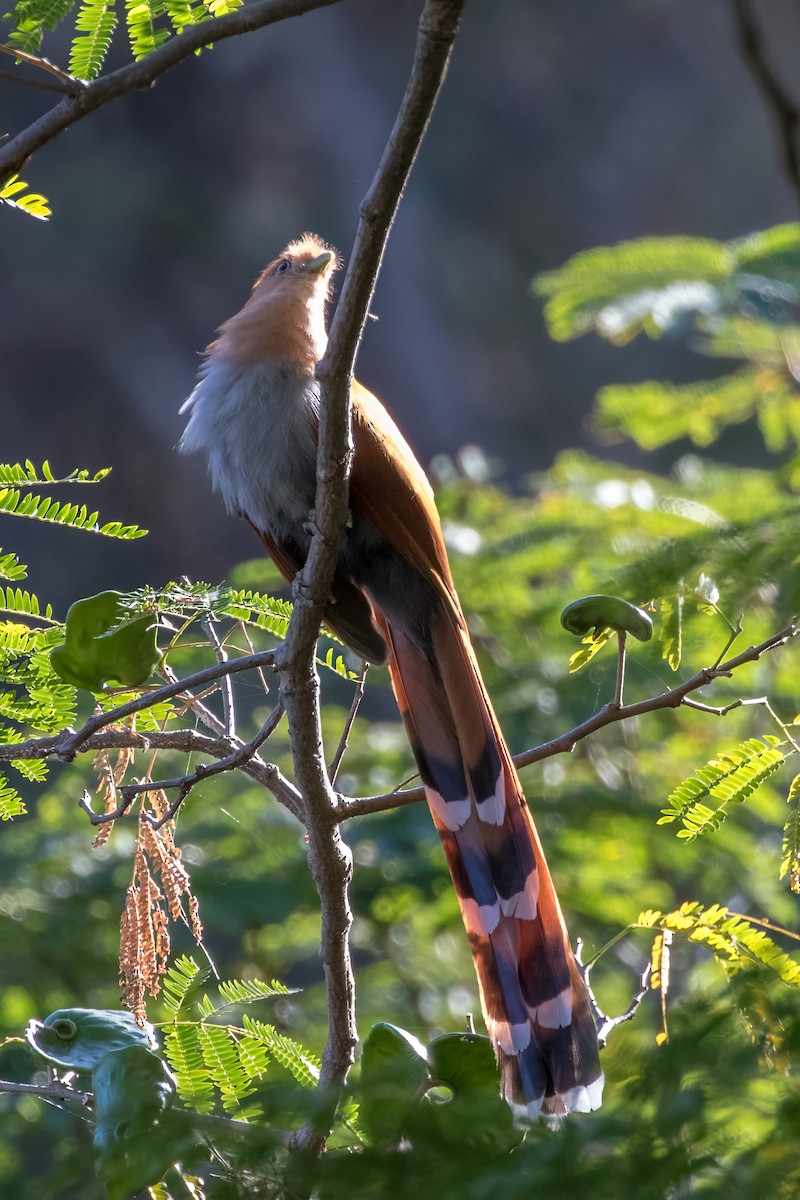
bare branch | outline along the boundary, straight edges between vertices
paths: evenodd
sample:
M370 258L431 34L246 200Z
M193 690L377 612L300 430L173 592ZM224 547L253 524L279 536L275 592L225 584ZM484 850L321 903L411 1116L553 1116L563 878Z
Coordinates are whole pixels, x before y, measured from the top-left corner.
M34 1084L0 1080L0 1093L9 1093L23 1095L32 1095L59 1103L73 1101L85 1106L89 1103L90 1094L79 1091L68 1084L56 1080L47 1084Z
M320 896L322 916L321 952L326 976L328 1008L328 1036L322 1059L319 1087L332 1098L328 1114L297 1133L296 1147L310 1149L322 1146L331 1127L338 1093L352 1065L357 1040L354 983L349 948L349 932L352 921L348 895L353 859L338 830L337 799L326 773L320 725L318 681L314 658L315 646L337 559L343 546L348 515L348 478L352 449L349 403L352 370L389 231L444 78L464 0L426 0L420 20L415 54L406 91L374 180L362 205L360 221L325 355L318 368L321 396L314 529L308 556L296 588L294 611L280 658L281 693L289 720L296 777L306 804L310 867Z
M792 622L781 630L736 656L711 668L705 668L683 683L668 691L645 700L617 707L613 702L607 704L591 717L568 732L548 742L514 756L512 760L518 769L561 753L570 753L579 742L606 726L651 712L685 705L721 716L749 701L740 699L722 708L718 709L687 699L691 693L707 686L717 678L728 677L739 667L756 661L763 655L785 644L800 633L800 626ZM397 808L424 800L424 788L417 788L353 800L339 795L336 817L339 821Z
M0 181L19 171L32 154L89 113L135 90L149 88L161 75L203 47L336 3L341 0L257 0L252 4L188 29L164 43L144 59L117 70L81 87L77 93L67 97L0 149Z
M759 29L750 5L750 0L732 0L738 35L745 64L762 92L776 124L782 149L785 171L793 188L800 199L800 156L797 137L800 120L800 111L778 79L775 71L768 59L763 37Z
M582 941L578 939L575 957L584 979L597 1026L598 1043L601 1049L605 1047L609 1035L617 1026L630 1020L634 1017L650 988L650 981L652 970L652 962L647 962L640 976L639 987L627 1009L617 1017L608 1017L600 1008L590 982L592 963L584 964L582 958Z
M264 725L252 739L224 758L211 765L202 763L189 775L172 779L126 786L121 787L122 803L120 807L129 805L138 793L155 790L163 790L179 787L179 795L159 820L151 820L152 827L156 830L169 821L173 819L181 805L193 787L199 782L220 773L227 772L243 765L251 759L276 728L284 713L283 706L279 702ZM102 820L109 820L109 815L105 814Z

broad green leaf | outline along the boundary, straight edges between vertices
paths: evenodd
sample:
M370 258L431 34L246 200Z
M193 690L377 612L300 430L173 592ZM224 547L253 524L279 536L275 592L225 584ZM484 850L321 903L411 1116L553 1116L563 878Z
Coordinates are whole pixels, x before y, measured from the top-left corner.
M93 692L100 692L107 681L116 681L125 686L136 687L146 682L160 660L155 622L151 614L129 618L120 604L121 594L113 590L73 603L67 614L64 644L51 650L52 667L66 682Z

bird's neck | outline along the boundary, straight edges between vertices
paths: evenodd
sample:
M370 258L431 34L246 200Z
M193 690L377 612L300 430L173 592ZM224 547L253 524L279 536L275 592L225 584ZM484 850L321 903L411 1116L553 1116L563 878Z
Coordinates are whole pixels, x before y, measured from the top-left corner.
M218 338L209 349L212 358L223 358L233 365L248 367L259 364L291 367L310 377L314 376L316 365L324 354L327 343L323 305L313 296L283 296L279 298L256 290L244 308L221 326Z

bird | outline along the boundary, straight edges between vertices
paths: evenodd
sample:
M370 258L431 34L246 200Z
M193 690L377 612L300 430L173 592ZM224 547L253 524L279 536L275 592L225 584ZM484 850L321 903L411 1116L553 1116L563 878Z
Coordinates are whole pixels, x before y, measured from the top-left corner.
M596 1027L588 988L576 959L532 816L484 684L453 581L432 488L421 465L381 401L354 379L351 385L353 453L349 490L351 517L324 616L325 624L366 663L386 665L452 879L473 956L484 1019L499 1066L501 1092L522 1122L599 1108L603 1087ZM315 371L327 346L326 317L334 275L341 263L335 248L308 232L292 242L262 271L242 309L225 321L206 350L196 386L180 410L189 416L178 451L205 454L213 486L229 511L249 523L284 577L291 582L302 569L310 544L315 492L320 393Z

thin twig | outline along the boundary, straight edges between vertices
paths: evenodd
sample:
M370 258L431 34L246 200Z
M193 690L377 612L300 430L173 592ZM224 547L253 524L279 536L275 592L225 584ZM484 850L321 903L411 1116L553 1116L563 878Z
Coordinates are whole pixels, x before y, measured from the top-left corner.
M113 724L134 713L189 690L232 674L262 666L276 665L277 651L263 651L253 655L243 656L202 670L182 679L177 679L110 710L93 716L76 732L71 732L54 751L63 761L71 761L86 739L101 728Z
M744 60L757 85L762 92L775 120L782 149L785 170L792 186L800 200L800 156L797 137L800 114L798 107L778 79L775 70L768 59L763 38L754 17L749 0L732 0L738 35Z
M233 690L231 677L227 675L221 681L225 734L229 737L235 736L235 711ZM213 647L218 663L228 662L229 657L217 634L214 621L209 615L200 623Z
M240 766L241 771L257 779L254 769L260 773L260 781L270 790L277 800L293 814L305 826L305 812L302 798L297 788L287 780L275 765L264 763L260 756L254 754L251 759ZM196 697L190 693L182 693L181 700L188 705L203 724L218 736L223 735L224 727L218 717ZM170 667L164 666L161 673L170 683L176 679ZM244 744L235 737L227 740L229 746L238 749Z
M249 761L277 727L284 713L283 706L278 703L261 729L253 738L227 757L212 764L199 764L192 774L176 779L158 781L149 785L133 785L120 788L124 803L130 793L129 804L138 791L163 790L176 787L180 789L178 797L169 807L164 816L157 820L148 818L156 831L173 818L193 787L200 781L237 768Z
M67 93L67 89L63 84L57 83L53 83L36 79L29 79L16 73L4 71L0 70L0 79L15 83L19 85L40 90L59 93L63 95Z
M81 87L75 94L66 98L17 135L0 149L0 181L19 171L32 154L81 119L97 109L135 90L148 88L163 74L204 47L339 2L339 0L257 0L252 5L248 5L185 30L178 36L169 39L145 58L103 76Z
M616 708L621 708L623 704L623 698L626 660L626 630L619 629L617 633L618 648L615 690L613 705Z
M0 43L0 52L4 53L18 61L22 61L46 72L56 78L60 84L60 91L72 95L76 95L88 86L81 80L71 75L45 57L32 54L11 45Z
M605 1047L609 1035L617 1026L632 1019L649 990L652 965L649 961L641 973L639 988L633 997L629 1006L623 1013L616 1017L608 1017L600 1008L590 982L592 963L584 964L582 960L582 941L578 939L575 957L584 979L597 1026L598 1043L601 1049Z
M363 662L362 667L362 675L357 685L335 755L329 768L329 775L331 786L335 785L341 763L348 747L350 734L365 692L366 678L369 667L369 663Z

